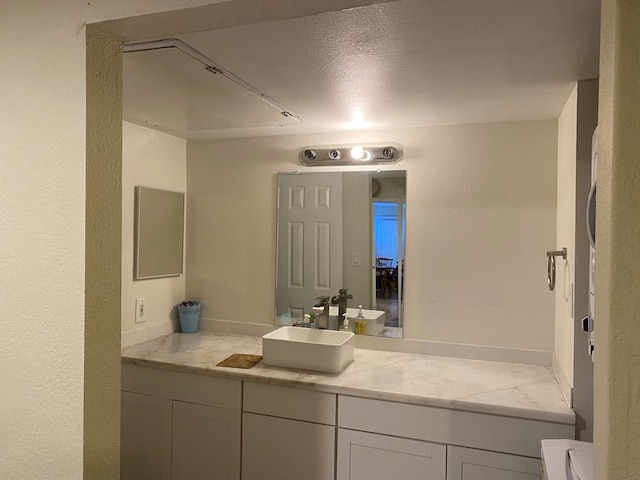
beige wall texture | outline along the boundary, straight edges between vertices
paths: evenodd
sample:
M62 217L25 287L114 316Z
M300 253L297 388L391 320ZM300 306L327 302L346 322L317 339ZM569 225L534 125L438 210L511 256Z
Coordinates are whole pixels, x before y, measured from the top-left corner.
M53 2L30 2L5 0L0 3L1 108L0 113L0 161L7 174L0 177L0 207L3 213L0 235L0 290L5 307L0 334L0 365L2 369L0 461L0 478L118 478L118 367L102 378L100 365L107 369L119 363L120 300L112 295L120 289L120 202L109 205L100 198L120 197L120 170L109 161L96 171L94 179L102 175L105 189L85 189L92 182L86 167L93 142L102 142L107 156L120 151L121 134L116 56L87 59L85 24L120 19L106 26L126 40L174 35L179 31L192 31L302 15L372 3L365 0L332 0L325 2L291 2L287 0L182 0L83 2L60 0ZM90 258L99 248L94 228L98 225L111 225L104 235L104 269ZM101 70L108 73L103 87L93 91L86 82ZM171 16L168 12L181 8L200 7ZM119 128L99 131L99 123ZM101 322L108 334L106 339L100 335ZM98 207L89 209L84 210L93 200ZM85 288L88 294L85 326ZM103 97L94 102L85 95ZM101 296L97 284L106 289Z
M276 172L302 169L296 160L300 147L312 144L334 144L389 140L404 145L404 159L389 169L407 169L407 201L405 338L409 338L496 346L553 350L554 299L545 282L545 252L556 244L556 187L557 121L534 121L530 122L397 129L388 131L239 139L218 141L188 141L187 152L188 217L187 224L187 294L203 300L203 318L271 324L274 316Z
M53 5L29 4L8 0L0 5L0 55L3 65L0 74L2 90L0 113L0 162L4 173L0 177L0 210L2 214L0 233L0 294L4 305L0 331L0 402L2 409L0 416L0 478L81 478L82 472L84 354L84 226L85 168L84 33L77 33L78 14L58 18Z
M173 331L177 321L175 304L184 300L185 288L185 275L163 278L134 281L134 190L137 185L179 192L186 192L186 140L130 123L123 122L122 175L122 280L121 317L123 345L140 342ZM135 300L141 297L146 297L146 322L135 324Z
M640 77L640 3L630 0L604 0L602 4L599 128L598 189L596 254L596 299L595 326L596 344L595 359L594 440L595 444L594 477L599 480L628 480L640 478L640 348L640 241L640 135L640 89L637 82Z
M576 84L572 90L558 119L558 153L557 176L557 219L556 223L557 235L555 250L567 249L567 260L556 257L555 321L554 368L561 371L573 387L573 301L573 293L575 273L575 233L576 211L576 150L578 89Z
M121 53L119 41L90 27L87 30L87 72L87 114L85 263L84 380L84 429L83 472L102 478L114 477L119 471L120 395L116 388L120 381L120 364L118 354L120 345L119 306L121 293L120 274L122 203L121 178L122 167L121 154L121 107L111 99L121 96Z
M2 106L0 116L0 160L9 174L0 177L0 205L4 216L0 235L0 290L5 306L0 335L0 364L2 368L0 466L1 478L80 478L83 474L83 423L106 432L102 439L110 458L117 442L113 403L103 417L84 416L84 377L100 374L93 363L84 368L84 353L98 344L85 343L85 194L86 154L86 115L87 71L85 24L137 15L108 25L127 41L177 33L293 16L367 3L363 1L292 2L285 0L233 0L179 14L177 19L164 12L150 18L144 14L214 3L210 0L159 0L152 3L117 0L109 2L31 2L4 0L0 6ZM602 318L596 334L600 352L596 360L596 479L640 478L639 431L640 361L635 347L640 344L638 278L631 273L639 270L638 162L638 58L640 5L630 0L604 0L601 60L601 153L599 204L599 245L597 318ZM424 174L415 168L417 186L410 197L421 198L412 218L438 221L438 210L462 211L461 201L478 196L475 210L487 212L486 226L493 216L511 215L515 231L519 228L522 210L501 201L505 192L523 187L508 178L528 175L537 189L539 172L512 171L509 152L528 137L514 125L501 135L484 125L468 132L425 138L406 161L408 171L425 162ZM495 242L514 232L500 229L492 236L459 242L462 254L477 258L488 271L487 278L469 278L457 267L444 277L413 284L407 298L414 296L413 312L419 319L425 311L437 313L434 303L471 292L472 301L481 305L479 317L472 310L458 326L464 335L485 340L505 322L504 336L522 327L521 316L488 315L508 292L503 283L520 281L535 301L542 299L539 261L515 260L522 250L508 251L502 262L484 255ZM248 281L241 297L273 307L272 287L247 294L257 284L273 281L273 269L270 253L264 253L261 239L272 253L274 246L268 220L253 220L250 245L260 252L246 270L257 271L257 279ZM472 181L474 175L459 176L460 164L445 170L443 161L488 148L492 144L496 162L508 166L503 172L489 160L488 173L496 178L497 191L480 194ZM408 247L415 261L407 276L438 267L437 252L458 251L435 238ZM523 226L536 219L555 225L550 205L522 198ZM415 337L430 333L443 338L444 318L435 317L440 324L416 321L407 332ZM523 343L550 348L551 319ZM428 187L444 179L460 202L446 195L437 201ZM523 260L546 248L555 236L533 239L541 245L524 248ZM117 344L103 351L105 362L118 361ZM555 136L555 127L540 124L541 137ZM458 276L461 292L442 292ZM102 141L118 145L119 134L105 133ZM84 478L101 478L97 467L89 467ZM118 384L109 378L103 388L117 393ZM261 181L270 191L275 184L269 173ZM455 227L474 225L457 215ZM546 154L531 157L554 158L555 146ZM292 169L293 163L281 157L282 166ZM119 258L111 263L117 274L121 264ZM247 174L247 179L261 191L263 187ZM550 319L554 308L542 302ZM238 171L248 170L232 157ZM505 278L493 287L487 280ZM506 300L520 305L519 295ZM535 287L528 288L529 278L535 277ZM518 276L512 271L515 263L521 268ZM89 268L87 279L99 273ZM451 142L465 136L461 146ZM119 325L120 319L101 318ZM117 279L109 288L120 288ZM249 274L242 270L233 277Z

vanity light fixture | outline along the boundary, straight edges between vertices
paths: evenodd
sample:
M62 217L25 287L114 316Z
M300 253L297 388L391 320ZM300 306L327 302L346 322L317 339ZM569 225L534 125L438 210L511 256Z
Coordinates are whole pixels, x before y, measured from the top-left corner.
M316 159L316 155L315 151L310 149L305 149L307 150L304 150L303 154L306 160L310 161Z
M300 164L307 166L328 166L351 165L373 165L390 164L398 162L402 157L403 150L399 144L392 143L377 145L365 145L359 144L355 145L331 146L312 146L301 148L299 155Z
M357 160L362 160L366 157L365 152L362 146L358 145L355 146L351 148L351 155L352 159Z

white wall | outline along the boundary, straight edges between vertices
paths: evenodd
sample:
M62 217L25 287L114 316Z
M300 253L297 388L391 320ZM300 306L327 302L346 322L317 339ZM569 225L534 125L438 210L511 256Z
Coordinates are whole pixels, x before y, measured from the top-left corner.
M564 376L569 384L569 388L573 386L573 355L574 351L573 306L574 302L573 293L575 274L575 233L576 211L576 165L577 109L578 91L575 85L561 112L558 123L557 204L557 238L554 250L560 250L567 247L567 259L556 258L555 322L554 367L559 376Z
M204 30L222 25L233 26L246 23L314 13L368 3L357 0L336 0L328 2L297 2L270 0L267 9L263 1L180 0L85 2L58 0L54 2L27 2L20 0L3 0L0 5L0 57L3 63L0 72L0 164L6 174L0 175L0 208L3 216L0 231L0 290L5 308L0 333L1 402L0 478L81 478L83 474L83 425L101 423L90 413L84 417L85 374L99 376L100 372L92 366L89 372L84 372L85 333L85 293L85 278L91 279L94 271L85 272L85 215L99 215L104 212L85 212L86 198L94 194L85 190L86 140L100 132L86 132L86 105L87 66L85 24L136 16L111 25L122 39L161 37L181 31ZM117 438L112 437L119 417L115 402L104 415L109 423L109 434L103 435L103 442L110 444L100 472L103 478L118 470L118 459L110 453L117 448ZM168 15L147 19L144 14L210 4L220 4L175 17ZM118 361L119 342L109 340L108 363ZM114 149L119 139L110 132L101 132L104 143ZM105 172L111 189L120 183L119 171ZM121 99L107 88L101 93L116 106ZM86 479L98 474L98 467L89 468ZM101 59L108 70L115 59ZM107 379L116 396L118 384ZM104 218L120 226L120 218Z
M0 112L0 163L4 174L0 175L0 208L2 215L0 234L0 294L5 307L0 332L1 405L0 478L42 478L46 475L58 478L79 478L82 472L83 340L84 292L84 188L85 162L83 38L72 31L78 27L73 16L50 22L56 7L45 5L23 7L23 2L9 1L0 6L0 29L3 39L0 46L2 98ZM69 461L51 462L51 458L65 458ZM41 477L27 474L41 470Z
M5 306L0 337L0 364L2 368L0 462L0 478L80 478L82 474L82 430L83 418L84 289L85 161L85 87L86 83L84 23L212 2L192 0L159 0L152 3L123 1L79 3L75 1L31 2L4 0L1 7L0 26L4 41L0 43L2 99L0 114L0 162L9 174L0 176L0 204L3 214L3 227L0 231L0 290ZM638 279L625 270L638 265L637 240L637 197L639 192L633 172L637 145L637 64L638 6L632 2L603 1L601 112L601 185L598 218L603 261L598 266L599 299L596 314L603 320L596 335L600 341L602 361L596 360L596 478L637 478L640 471L634 445L638 445L638 403L633 401L638 390L637 356L632 356L638 344ZM172 17L151 24L138 17L135 22L120 26L125 34L135 29L148 37L166 35L176 23ZM281 9L244 9L274 16L306 4L319 6L319 2L278 2ZM625 160L621 165L612 161L614 103L617 107L616 120L619 131L615 148L626 147L629 155L615 158ZM211 26L204 20L228 21L231 15L207 16L197 13L203 30ZM625 50L616 64L617 47ZM618 195L611 209L611 193ZM615 15L619 6L624 6L619 18ZM112 422L117 422L117 413L112 412ZM613 82L614 69L619 83ZM635 361L630 370L628 358ZM617 213L610 222L610 211Z
M1 56L0 163L5 174L0 175L0 210L2 214L0 233L0 289L4 310L0 334L1 402L0 478L15 479L63 478L76 479L83 477L83 426L96 421L91 415L84 417L85 373L84 365L85 341L85 296L85 215L96 215L100 212L85 212L85 198L95 192L85 192L86 133L86 52L85 23L155 10L176 8L177 1L165 1L141 5L126 1L80 3L75 1L31 2L4 0L0 6ZM104 472L117 471L117 459L111 456L114 441L110 432L117 431L118 411L109 411L110 424L105 435ZM109 342L113 357L120 351L116 340L102 338L102 342ZM120 180L118 171L111 174L114 186ZM182 5L199 3L183 0ZM102 135L111 138L109 130Z
M172 191L186 192L186 140L159 132L127 122L123 122L123 162L122 181L123 185L122 226L122 295L121 302L122 342L123 346L147 340L173 331L177 321L177 316L174 305L185 299L185 275L163 278L134 281L134 188L138 185ZM143 323L135 324L135 299L146 296L147 320Z
M398 199L404 199L405 195L406 183L404 178L376 176L381 186L380 194L373 200Z
M370 180L367 175L352 174L348 172L343 175L343 225L343 273L344 285L354 297L348 303L354 306L360 304L371 309L372 294L371 243L371 223ZM358 255L361 263L357 266L352 264L352 255Z
M187 142L188 215L187 228L187 294L203 300L203 318L271 324L274 316L275 243L275 172L302 169L296 160L299 149L306 145L390 140L404 145L404 159L392 169L407 169L407 217L405 337L460 343L552 350L554 334L554 296L547 290L545 252L556 243L556 193L557 121L534 121L528 122L397 129L385 132L344 132L333 134Z

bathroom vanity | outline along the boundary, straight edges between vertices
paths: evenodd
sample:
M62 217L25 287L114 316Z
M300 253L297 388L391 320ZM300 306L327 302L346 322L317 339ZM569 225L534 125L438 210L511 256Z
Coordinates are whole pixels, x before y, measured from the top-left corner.
M372 480L394 478L405 480L538 480L541 438L573 438L574 412L566 406L551 368L355 349L354 362L338 375L257 365L247 370L214 366L232 353L261 354L261 338L205 333L191 335L174 334L124 349L122 356L122 479L187 479L214 478L240 480L300 479L319 480Z

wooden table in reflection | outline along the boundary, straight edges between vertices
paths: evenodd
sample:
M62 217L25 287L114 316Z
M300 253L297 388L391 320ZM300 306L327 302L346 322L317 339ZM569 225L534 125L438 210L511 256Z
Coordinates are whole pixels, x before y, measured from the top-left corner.
M386 295L392 296L393 292L397 289L397 269L389 267L376 267L376 289L378 298L385 298Z

